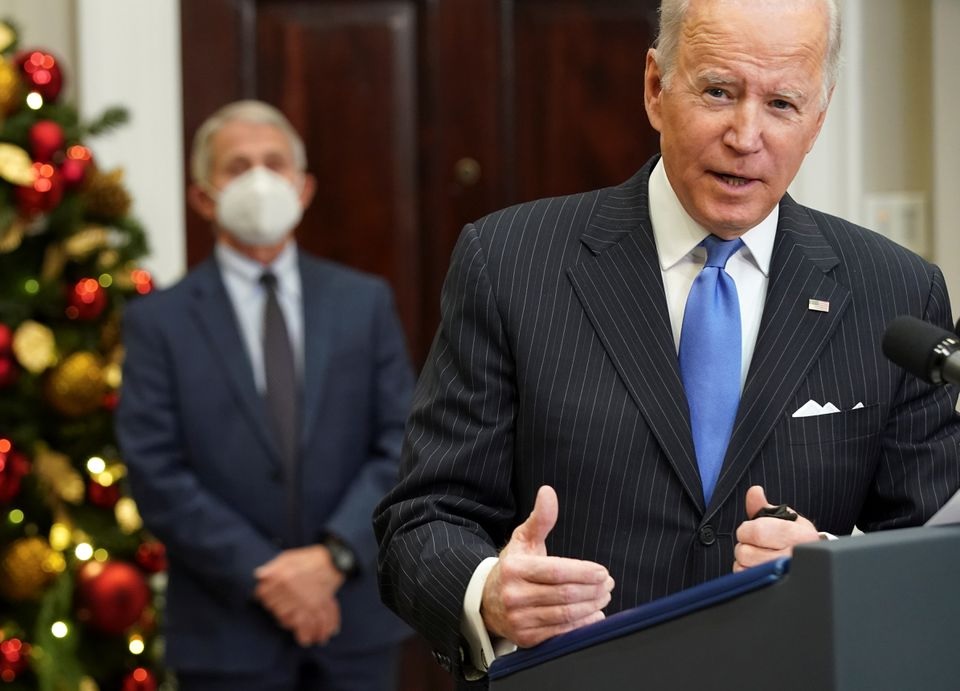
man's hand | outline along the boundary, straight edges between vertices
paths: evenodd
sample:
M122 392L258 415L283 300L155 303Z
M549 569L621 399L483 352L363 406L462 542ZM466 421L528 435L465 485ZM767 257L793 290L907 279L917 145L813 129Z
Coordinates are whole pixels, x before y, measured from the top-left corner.
M736 533L737 543L734 549L735 561L733 571L738 571L782 557L791 556L795 545L820 539L817 529L808 519L798 515L797 520L792 521L771 517L752 518L740 524ZM745 502L747 517L755 517L760 510L772 506L767 500L762 486L755 485L748 489Z
M336 594L344 579L343 575L334 567L328 549L321 544L284 551L270 561L256 569L255 576L259 580L254 594L283 627L293 632L299 644L304 646L316 643L325 643L340 630L340 614Z
M515 529L509 542L500 555L498 564L491 570L484 587L481 605L481 615L488 631L524 647L530 647L556 635L604 619L602 609L610 602L614 582L603 565L592 562L547 556L545 539L556 523L558 512L558 500L555 492L550 486L542 486L538 492L534 508L527 520Z

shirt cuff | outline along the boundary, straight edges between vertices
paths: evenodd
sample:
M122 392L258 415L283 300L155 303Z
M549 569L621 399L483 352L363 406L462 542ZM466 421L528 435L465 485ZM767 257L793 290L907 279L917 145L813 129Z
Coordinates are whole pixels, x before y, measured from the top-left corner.
M486 581L492 569L500 560L496 557L488 557L477 566L466 589L463 605L463 615L461 621L461 632L466 642L470 659L476 669L485 673L496 658L516 650L518 646L505 639L491 636L485 627L480 611L483 592Z
M837 536L825 531L822 531L818 533L821 540L831 541L840 539Z

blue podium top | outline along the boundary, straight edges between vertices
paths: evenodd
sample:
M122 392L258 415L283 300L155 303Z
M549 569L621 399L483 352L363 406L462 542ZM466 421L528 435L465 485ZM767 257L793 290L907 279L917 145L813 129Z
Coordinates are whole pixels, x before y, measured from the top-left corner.
M736 573L731 573L634 608L617 613L601 621L555 637L535 647L518 651L496 659L489 669L489 677L495 680L570 653L629 634L736 597L778 581L789 569L790 558L783 558Z

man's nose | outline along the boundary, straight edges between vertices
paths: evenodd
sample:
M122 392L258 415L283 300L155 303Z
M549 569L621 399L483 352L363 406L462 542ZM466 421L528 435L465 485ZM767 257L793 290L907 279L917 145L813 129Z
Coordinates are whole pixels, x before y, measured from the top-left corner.
M762 114L758 105L747 102L742 102L733 110L731 120L724 134L723 140L726 145L741 154L746 154L758 152L763 144L762 121Z

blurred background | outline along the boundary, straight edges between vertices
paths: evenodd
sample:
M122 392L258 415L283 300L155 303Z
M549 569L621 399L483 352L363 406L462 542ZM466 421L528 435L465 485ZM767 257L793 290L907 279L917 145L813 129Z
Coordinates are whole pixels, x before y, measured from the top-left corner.
M616 184L628 178L658 147L643 110L643 58L656 33L656 0L1 0L0 16L16 24L21 48L41 47L56 54L65 75L63 100L74 104L82 117L93 118L109 106L123 106L132 119L123 127L87 142L102 169L120 168L151 250L143 262L158 287L168 286L208 253L213 243L208 228L185 207L186 155L193 132L205 116L227 101L254 96L279 106L304 135L310 168L319 179L319 192L304 221L299 241L313 252L386 277L393 286L414 363L422 364L439 318L439 296L451 250L463 224L514 202ZM960 297L960 151L960 76L960 0L839 0L844 16L844 67L823 132L790 191L801 202L876 229L941 265L955 305ZM404 662L404 689L447 689L450 685L421 644L412 642Z

